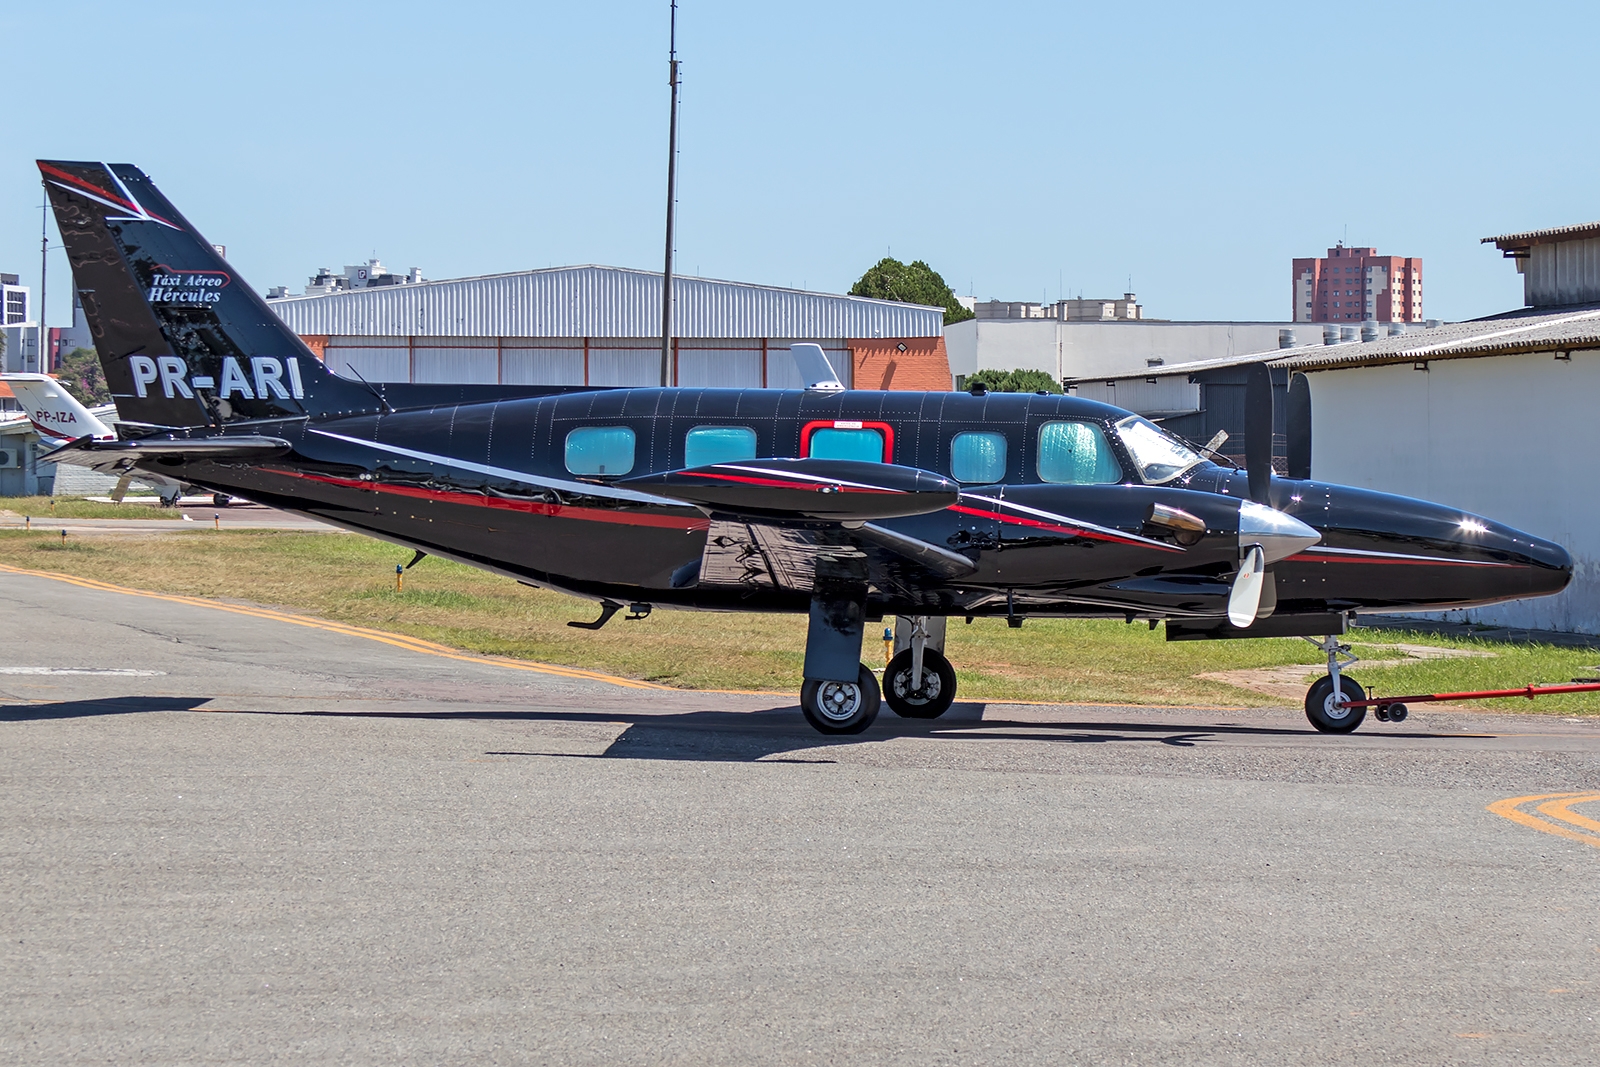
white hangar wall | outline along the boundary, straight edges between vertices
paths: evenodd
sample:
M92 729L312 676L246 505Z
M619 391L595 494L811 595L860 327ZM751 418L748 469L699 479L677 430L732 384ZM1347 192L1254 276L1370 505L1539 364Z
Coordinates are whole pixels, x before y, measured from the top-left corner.
M1501 626L1600 634L1600 493L1594 492L1596 464L1600 459L1600 423L1593 411L1593 398L1600 395L1600 350L1572 351L1570 361L1556 359L1551 352L1430 361L1425 372L1408 363L1309 372L1313 410L1313 477L1322 480L1422 498L1501 522L1564 545L1574 559L1574 582L1560 595L1443 614L1448 619Z
M1164 367L1278 349L1281 329L1294 331L1298 345L1321 343L1322 325L1271 322L1089 321L970 319L944 328L952 376L968 376L981 369L1027 369L1043 371L1056 379L1123 375L1148 370L1150 360L1159 359Z

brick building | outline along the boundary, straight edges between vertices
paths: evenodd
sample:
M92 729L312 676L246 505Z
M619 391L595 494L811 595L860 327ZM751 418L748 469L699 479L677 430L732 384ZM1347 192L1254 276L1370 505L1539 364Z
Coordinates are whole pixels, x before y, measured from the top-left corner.
M1322 258L1298 258L1293 261L1292 287L1294 322L1423 322L1422 260L1414 257L1378 256L1375 248L1346 247L1341 243Z

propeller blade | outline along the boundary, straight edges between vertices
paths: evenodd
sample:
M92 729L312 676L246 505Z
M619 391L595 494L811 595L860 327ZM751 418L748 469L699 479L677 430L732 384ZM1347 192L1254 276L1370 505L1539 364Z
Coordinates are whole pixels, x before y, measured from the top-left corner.
M1287 474L1290 479L1305 480L1311 478L1311 400L1308 380L1305 374L1296 372L1290 376L1286 402Z
M1265 562L1263 549L1258 545L1253 545L1247 550L1231 589L1228 607L1228 620L1234 627L1247 628L1256 620L1263 596Z
M1251 364L1247 375L1245 403L1245 455L1250 499L1257 503L1267 505L1272 471L1273 395L1270 371L1263 363Z
M1264 569L1262 594L1257 609L1256 619L1263 619L1269 617L1275 612L1277 605L1277 595L1274 568L1270 563Z

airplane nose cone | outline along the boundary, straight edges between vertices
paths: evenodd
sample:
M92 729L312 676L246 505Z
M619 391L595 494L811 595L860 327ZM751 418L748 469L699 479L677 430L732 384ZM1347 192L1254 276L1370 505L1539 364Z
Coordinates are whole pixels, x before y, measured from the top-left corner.
M1239 516L1239 543L1241 552L1253 545L1261 545L1267 563L1271 563L1291 556L1320 541L1322 536L1316 529L1285 513L1250 501L1241 501Z
M1518 536L1526 540L1521 547L1529 559L1536 565L1533 570L1532 581L1535 588L1531 595L1550 595L1563 591L1571 581L1573 574L1573 563L1569 552L1562 546L1556 543L1522 534Z
M1454 540L1480 557L1511 565L1505 568L1501 581L1506 587L1497 591L1504 597L1531 597L1552 595L1565 589L1571 580L1573 572L1572 557L1561 545L1496 522L1469 515L1457 521Z

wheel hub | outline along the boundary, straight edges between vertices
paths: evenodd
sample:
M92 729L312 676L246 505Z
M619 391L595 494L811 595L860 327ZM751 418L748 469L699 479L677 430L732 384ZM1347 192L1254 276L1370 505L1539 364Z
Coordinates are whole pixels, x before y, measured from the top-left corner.
M912 672L908 670L898 672L890 682L898 699L916 704L925 704L934 702L940 695L942 688L941 682L937 672L924 668L922 676L922 685L920 690L913 690L912 685Z
M1340 702L1342 694L1335 692L1328 695L1324 702L1324 712L1330 720L1342 720L1351 714L1351 708Z
M817 699L817 710L824 718L834 722L847 722L861 709L863 699L860 685L856 683L834 682L826 682L819 689Z

